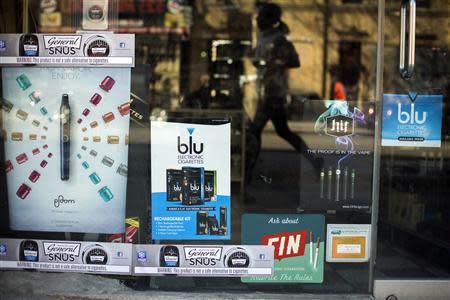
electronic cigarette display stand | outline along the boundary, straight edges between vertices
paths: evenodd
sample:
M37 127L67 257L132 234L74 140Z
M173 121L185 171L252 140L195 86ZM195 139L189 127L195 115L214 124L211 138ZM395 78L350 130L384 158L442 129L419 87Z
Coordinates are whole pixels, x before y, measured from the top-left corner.
M127 181L128 149L128 138L130 118L130 105L129 101L131 69L134 59L134 35L94 34L53 35L29 34L19 35L7 34L0 37L8 46L0 55L2 94L2 129L4 133L4 144L10 229L24 231L85 232L114 234L124 232ZM97 49L92 52L85 49Z
M305 111L305 115L312 117L310 123L315 136L312 143L308 143L309 148L301 156L301 181L299 209L312 210L331 210L364 211L370 210L371 201L373 165L373 137L374 131L373 114L369 113L371 106L371 102L358 107L354 102L330 101L323 103L311 103L311 108L316 114Z

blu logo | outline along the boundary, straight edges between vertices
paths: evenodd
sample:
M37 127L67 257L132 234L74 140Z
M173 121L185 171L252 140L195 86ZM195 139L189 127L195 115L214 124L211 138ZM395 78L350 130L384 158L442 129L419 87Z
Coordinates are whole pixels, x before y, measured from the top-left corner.
M194 182L195 183L190 183L190 190L193 191L199 191L200 187Z
M178 192L182 190L182 189L178 184L178 182L175 186L174 184L173 190Z
M419 112L415 111L415 105L413 102L411 105L410 112L402 110L402 104L398 102L398 122L402 124L418 124L420 125L425 123L427 118L427 112L422 112L422 117L423 118L419 119Z
M196 128L188 128L189 136L189 140L187 144L185 143L181 143L181 138L182 137L178 136L178 152L181 154L187 154L187 153L191 154L195 153L196 154L201 154L203 151L203 143L198 144L194 142L193 143L193 139L192 135L195 129Z

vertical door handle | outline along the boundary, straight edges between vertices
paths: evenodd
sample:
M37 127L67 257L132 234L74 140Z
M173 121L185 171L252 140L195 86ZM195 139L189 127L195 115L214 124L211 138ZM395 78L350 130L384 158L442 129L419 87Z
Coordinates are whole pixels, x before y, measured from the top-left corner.
M416 21L416 0L403 0L401 5L400 36L400 56L399 69L401 76L405 79L410 79L414 73L415 61L415 43ZM408 55L408 60L409 61L405 62L406 50L406 21L407 7L409 3L409 32Z

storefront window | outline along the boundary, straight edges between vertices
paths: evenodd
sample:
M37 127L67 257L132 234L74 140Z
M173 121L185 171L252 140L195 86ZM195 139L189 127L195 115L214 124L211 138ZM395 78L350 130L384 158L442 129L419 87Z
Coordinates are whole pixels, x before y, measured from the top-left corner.
M16 267L23 262L59 263L61 268L79 266L79 271L98 272L92 266L107 265L105 274L127 274L126 285L148 289L188 291L253 291L289 293L372 294L374 279L400 276L402 251L419 256L424 240L437 244L424 260L436 264L431 255L449 255L445 233L449 226L445 200L447 157L445 143L447 136L448 65L444 64L448 46L448 32L437 32L428 20L434 17L437 9L433 1L417 5L416 70L412 80L404 80L398 73L399 6L394 1L303 0L299 1L99 0L55 1L31 0L2 3L2 34L0 38L2 152L0 227L6 262L10 247L17 248ZM442 132L437 149L397 144L408 139L403 135L387 146L388 134L386 104L399 98L391 95L430 96L442 106ZM448 274L448 266L441 265L438 274ZM448 11L437 14L442 19L448 18ZM395 262L388 263L390 250ZM416 276L430 276L424 271Z

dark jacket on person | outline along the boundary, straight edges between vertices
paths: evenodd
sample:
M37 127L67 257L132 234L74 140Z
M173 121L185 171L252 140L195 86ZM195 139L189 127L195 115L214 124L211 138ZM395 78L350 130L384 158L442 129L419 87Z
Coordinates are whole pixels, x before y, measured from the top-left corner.
M276 98L284 100L288 93L288 76L287 69L300 67L300 61L299 56L291 42L287 40L286 35L289 30L285 24L281 23L278 27L263 31L259 34L255 51L254 64L257 69L257 83L262 99Z

